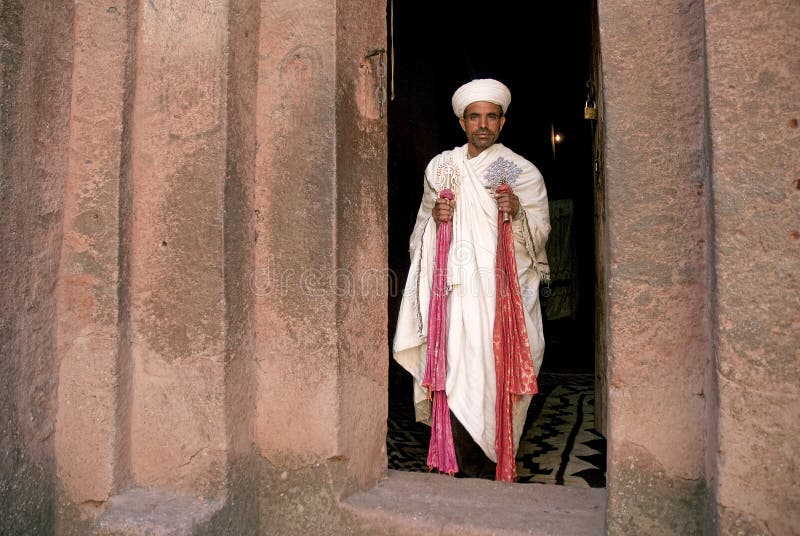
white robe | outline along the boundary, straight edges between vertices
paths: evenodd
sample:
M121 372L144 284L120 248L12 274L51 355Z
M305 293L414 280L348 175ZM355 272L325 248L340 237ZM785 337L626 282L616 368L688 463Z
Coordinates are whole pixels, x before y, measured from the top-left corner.
M436 225L430 214L440 189L451 186L455 193L452 239L448 261L447 342L447 373L446 390L450 409L490 459L496 462L495 441L495 411L496 385L493 346L493 332L495 305L495 266L497 235L497 205L485 180L487 172L501 158L513 164L519 174L512 186L520 200L521 210L512 223L518 273L525 312L526 326L535 370L538 374L544 351L544 342L538 289L541 281L550 278L544 249L550 229L547 196L543 178L534 165L501 144L495 144L473 158L468 158L467 145L437 155L426 168L423 196L410 242L411 264L401 305L393 346L394 359L414 376L414 398L417 420L430 423L430 403L421 384L425 372L429 305L435 252ZM526 396L514 408L514 442L517 449L531 396ZM459 173L452 184L448 175L441 173L447 163Z

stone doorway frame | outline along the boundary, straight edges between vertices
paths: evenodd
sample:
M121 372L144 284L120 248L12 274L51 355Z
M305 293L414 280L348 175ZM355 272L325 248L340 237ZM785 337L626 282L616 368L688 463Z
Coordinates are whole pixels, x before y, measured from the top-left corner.
M412 81L397 80L398 102L403 101L392 109L390 104L390 117L394 116L400 123L389 122L390 136L390 151L394 148L394 159L387 165L390 171L389 202L389 213L392 214L406 226L408 217L412 221L419 201L418 196L412 200L404 190L412 190L412 186L403 183L413 176L409 173L418 174L418 169L424 165L422 153L431 149L434 142L420 142L419 137L425 134L415 133L412 138L406 130L416 129L420 130L418 126L430 121L432 116L440 106L437 104L443 97L431 88L444 86L443 80L449 82L446 75L443 79L435 62L433 67L426 67L425 60L421 60L414 70L408 69L406 64L391 67L392 75L396 68L408 78L417 79ZM597 206L595 212L600 218L604 217L602 189L604 185L600 160L602 152L602 130L597 128L597 122L589 122L582 119L580 124L569 123L576 131L578 126L586 128L586 133L580 128L581 137L579 141L582 163L579 169L569 168L569 171L559 170L553 152L552 170L542 169L546 176L550 173L562 175L558 178L573 178L573 171L578 171L582 173L581 179L582 189L579 194L588 199L582 202L587 220L580 224L584 238L578 240L586 243L585 251L580 252L586 261L595 258L594 243L598 241L598 249L604 245L604 241L600 242L602 235L593 223L592 209L594 208L593 200ZM580 57L582 62L579 68L573 67L572 71L578 73L577 77L584 77L578 85L576 80L571 80L573 86L577 86L580 91L587 76L592 80L592 99L598 99L602 96L595 88L601 87L601 74L599 66L600 54L596 50L599 46L599 41L597 27L597 17L596 0L581 2L579 8L583 11L578 20L573 20L572 12L567 16L563 13L546 11L544 19L548 20L549 16L559 16L558 22L549 22L550 27L557 23L560 28L564 21L568 21L571 25L582 37L580 49L573 57ZM398 51L403 53L407 64L409 58L416 58L428 49L438 50L439 56L444 57L449 52L454 52L457 57L460 50L438 49L436 45L431 45L436 41L421 40L426 48L412 48L416 45L407 42L402 36L419 30L419 27L411 26L411 22L407 18L417 12L420 8L410 8L410 14L406 12L404 17L398 19L399 25L393 21L394 11L391 0L387 0L390 11L388 28L390 51L395 42L395 37L391 36L394 31L397 35ZM605 315L601 308L597 313L598 325L595 329L594 322L583 324L583 318L577 322L581 325L580 340L591 338L601 340L594 353L595 344L591 345L592 349L584 354L589 361L590 375L594 370L605 371L605 362L606 358L604 350L605 323ZM401 273L407 266L407 233L405 227L398 233L397 226L393 229L391 221L389 226L390 242L390 259L389 264L390 280L403 279L394 275L393 270L397 270ZM585 296L604 293L598 292L597 287L602 286L602 277L596 277L594 266L591 274L581 276L587 280L575 285L581 288L578 294ZM392 293L390 297L390 319L388 336L390 340L390 346L393 333L393 321L392 314L396 319L399 298L398 294ZM436 143L443 144L442 131L448 130L451 125L440 116L438 120L439 126L430 126L429 130L439 133L432 135ZM597 374L597 383L595 390L599 393L595 396L596 404L603 409L604 393L606 382L603 374ZM517 47L516 44L506 47L521 58L540 48L529 44L527 49L523 47ZM517 90L521 96L520 103L524 99L533 100L529 92L536 88L523 84L517 78ZM553 185L557 193L556 198L579 196L578 192L572 191L568 194L558 190L559 185L557 178ZM415 93L415 87L423 80L433 78L438 77L436 83L428 82L422 82L423 87L429 88L422 95ZM505 64L501 63L502 67L493 66L492 69L498 69L498 75L512 77L515 70L505 69ZM521 140L518 136L515 141L511 140L511 146L528 146L528 151L532 150L529 146L532 140L525 138ZM528 129L529 115L516 117L515 123ZM548 141L547 153L529 157L541 168L539 160L550 155L550 146ZM602 409L597 414L597 429L602 430L604 420ZM400 141L392 141L391 130L394 126L398 129ZM530 12L522 10L519 14L515 11L513 16L519 16L524 13L527 17L542 10L536 9ZM594 313L594 308L590 305L581 306L586 308L587 313L580 313L591 317ZM391 367L395 364L390 356L390 382L395 371ZM461 137L454 139L448 137L446 142L458 144ZM567 135L573 140L573 146L578 137L574 132ZM412 146L422 146L426 148L422 151L413 149ZM597 166L596 174L592 176L592 164ZM592 195L596 188L592 186L596 180L597 195ZM462 134L454 122L452 128ZM460 66L456 71L461 72L467 66ZM403 207L402 212L394 208L399 205ZM438 21L441 15L437 14L433 16ZM587 298L587 303L592 302L595 298ZM595 280L599 280L601 285L593 284ZM606 302L603 296L597 296L602 299L602 303ZM521 113L523 104L519 104L521 110L516 113ZM598 226L602 225L603 221L599 220ZM432 25L430 20L424 24ZM404 165L405 161L414 163ZM575 332L569 335L574 338ZM402 242L402 246L394 242ZM545 307L543 302L543 317ZM584 102L581 98L579 105ZM396 280L392 285L397 286ZM437 98L430 98L435 94ZM595 241L595 234L599 235ZM547 166L548 161L542 165ZM561 39L566 39L562 34ZM591 230L586 228L591 225ZM416 47L422 46L417 43Z
M700 532L704 523L706 467L705 423L708 409L703 396L711 352L708 307L709 299L706 246L710 236L705 102L704 11L703 3L673 2L660 6L637 7L618 0L596 1L594 81L598 91L599 121L596 133L598 201L597 248L597 396L605 397L606 413L601 417L608 442L605 528L610 532L635 532L645 527L688 533ZM666 42L674 47L669 55L662 52Z

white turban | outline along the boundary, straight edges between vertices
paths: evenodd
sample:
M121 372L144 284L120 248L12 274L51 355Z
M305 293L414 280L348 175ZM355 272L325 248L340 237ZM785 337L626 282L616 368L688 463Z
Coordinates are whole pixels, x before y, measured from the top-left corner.
M500 106L504 114L506 113L511 101L511 94L509 89L505 85L498 81L493 79L476 79L461 86L454 93L452 99L452 104L453 110L457 117L463 117L464 111L470 104L481 101L490 102Z

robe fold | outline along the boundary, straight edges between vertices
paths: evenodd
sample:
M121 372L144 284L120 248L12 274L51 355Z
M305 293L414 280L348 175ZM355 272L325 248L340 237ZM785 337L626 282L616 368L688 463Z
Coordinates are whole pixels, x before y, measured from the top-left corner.
M539 284L550 280L545 248L550 229L547 196L543 178L534 165L501 144L495 144L469 159L466 145L436 155L426 167L423 196L410 242L411 264L401 304L393 346L393 357L414 377L414 398L417 420L430 424L430 401L421 383L425 375L427 323L436 246L436 224L430 215L439 191L447 187L454 189L455 197L447 280L447 371L446 392L450 409L490 459L496 462L495 441L496 380L493 347L493 331L495 307L495 264L497 245L497 206L492 194L499 173L509 175L511 186L520 200L520 210L512 222L518 275L532 360L537 375L542 362L544 343L539 298ZM517 449L531 396L523 396L515 405L513 412L514 448Z

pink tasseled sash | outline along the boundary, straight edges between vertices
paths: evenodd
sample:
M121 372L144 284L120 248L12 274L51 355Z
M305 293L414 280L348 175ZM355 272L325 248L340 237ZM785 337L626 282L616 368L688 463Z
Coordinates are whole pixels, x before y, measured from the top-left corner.
M521 294L517 272L512 225L511 221L504 221L504 213L498 212L498 235L495 276L496 280L496 306L493 333L493 344L495 359L497 392L496 397L496 423L495 446L497 456L496 481L514 481L517 477L513 433L513 405L518 396L537 394L538 388L526 327ZM512 190L508 184L502 184L496 189L498 193Z
M452 222L439 222L437 234L434 272L428 319L428 332L425 376L422 383L423 387L427 387L432 398L432 415L431 436L427 461L429 467L452 475L459 471L455 454L449 408L446 392L447 358L447 328L446 324L447 310L447 264L450 244L452 236ZM454 199L453 192L449 189L443 189L440 193L440 198Z

